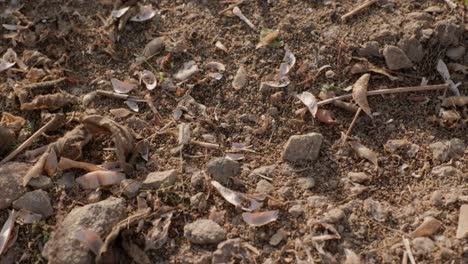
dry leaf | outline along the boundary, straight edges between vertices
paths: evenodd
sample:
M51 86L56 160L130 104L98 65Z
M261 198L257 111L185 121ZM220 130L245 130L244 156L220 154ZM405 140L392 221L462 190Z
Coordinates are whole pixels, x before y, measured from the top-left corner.
M318 110L317 101L316 97L312 94L308 92L304 92L301 94L297 95L298 99L305 105L306 105L313 117L315 118Z
M23 186L27 186L27 185L32 178L36 178L42 175L44 171L44 166L49 154L50 149L50 145L48 149L38 160L37 160L35 164L31 167L23 178Z
M280 65L279 71L278 75L276 79L279 79L287 75L294 66L296 62L296 59L294 55L290 50L288 46L285 46L285 55L283 59L283 61Z
M98 233L94 231L89 229L84 229L86 230L82 230L78 231L75 235L75 238L81 242L96 255L98 255L100 251L103 244L103 242Z
M83 189L95 189L102 186L106 186L118 184L125 179L125 174L117 172L111 171L94 171L86 174L82 176L77 178L76 181Z
M226 153L226 158L232 160L236 161L241 160L245 158L245 155L242 153Z
M44 170L47 174L49 176L53 176L55 173L57 169L58 165L58 161L57 154L54 148L52 147L51 146L50 151L48 151L47 157L44 164Z
M459 218L458 223L458 225L456 233L456 238L461 239L468 237L468 204L463 204L460 208Z
M90 172L94 171L107 170L97 165L85 162L81 162L72 160L64 157L63 156L60 160L58 164L58 168L62 171L66 171L72 169L81 169Z
M119 80L115 78L112 78L111 81L112 86L114 90L116 93L125 94L131 91L137 87L138 86L134 83L130 82L124 82Z
M467 73L468 75L468 66L463 65L458 63L448 63L447 65L448 69L449 69L454 72L460 72L466 75Z
M191 137L190 124L186 123L182 123L180 124L179 125L178 144L182 145L186 145L190 143Z
M122 246L125 251L129 257L133 260L134 263L139 264L150 264L152 263L149 259L148 255L138 246L127 238L125 238L124 240L123 238Z
M239 90L241 89L247 84L248 80L247 72L244 66L241 65L238 70L232 82L232 86L237 90Z
M438 62L437 66L437 70L439 73L443 78L446 84L449 84L449 86L451 90L456 96L460 96L460 93L457 87L460 85L461 85L461 83L455 84L451 78L449 71L447 67L447 66L442 59L439 59Z
M228 49L226 48L224 44L223 44L219 41L218 40L215 44L215 48L216 46L217 48L222 50L227 53L228 53Z
M378 166L378 157L376 153L370 149L364 146L358 142L354 141L348 141L349 144L353 149L359 157L364 158L368 160L373 163L377 168Z
M256 30L255 26L253 24L248 18L244 16L240 9L236 6L235 6L232 11L233 14L237 16L243 21L251 28L254 30Z
M134 16L130 18L130 21L139 22L140 22L146 21L152 18L156 15L156 11L153 9L151 5L144 5L146 6L141 6L138 13Z
M164 50L166 45L164 37L157 37L149 42L145 47L142 53L142 56L147 59L153 56L163 50Z
M59 109L68 104L76 104L79 100L74 96L64 92L60 93L51 94L43 95L39 95L34 98L30 103L21 103L21 110L42 110L46 109L51 111Z
M168 233L171 222L172 216L172 212L166 214L162 217L157 219L153 221L153 227L149 230L147 235L145 237L145 251L149 250L153 250L160 249L166 242L168 237Z
M468 96L452 96L444 99L442 103L442 106L447 107L452 107L457 106L461 107L467 105L468 105Z
M364 74L357 80L353 86L352 96L353 98L356 102L362 109L362 110L372 118L371 111L367 99L367 95L368 83L370 79L370 74Z
M132 112L125 108L119 108L115 109L110 109L109 112L113 115L118 118L124 118L129 116L133 113Z
M276 221L279 215L279 211L277 210L273 210L275 211L269 211L254 213L243 213L242 216L243 220L251 226L252 226L256 227L265 225L271 222Z
M125 103L131 110L135 112L139 112L139 108L138 103L132 100L126 100Z
M111 13L111 16L116 18L120 18L123 15L128 11L130 7L125 7L117 10L113 10Z
M269 87L278 88L282 88L288 86L290 83L290 79L286 76L284 76L276 80L271 81L267 81L261 82L260 86L260 90L261 92L266 91L266 88Z
M409 235L414 238L417 237L422 237L431 236L435 234L440 228L442 226L442 222L434 218L435 217L427 216L429 217L425 217L423 223L420 225L412 232Z
M329 110L323 109L318 109L316 115L316 119L320 121L329 125L333 125L336 124L336 120L333 119L333 112Z
M12 67L16 64L17 60L17 56L16 52L9 48L2 57L2 61L0 63L0 72L4 71Z
M174 78L180 81L182 81L186 80L199 71L198 66L195 61L191 60L183 64L183 66L178 72L173 75Z
M256 209L257 209L263 205L263 203L259 202L255 199L248 196L244 194L233 191L221 185L219 182L215 181L211 181L211 183L215 188L221 195L225 200L237 207L239 207L246 211L252 211ZM243 207L246 206L248 207Z
M278 37L279 39L280 34L279 30L274 30L264 36L256 46L256 49L260 49L259 48L268 46L274 42Z
M0 232L0 256L5 252L6 252L9 241L13 232L15 220L15 211L13 210L11 211L10 211L8 219L5 222Z
M224 72L225 70L225 65L219 62L215 61L211 61L206 64L206 68Z
M158 85L157 80L155 76L152 72L147 70L144 70L140 72L136 72L139 77L139 82L143 81L143 82L148 90L153 90Z

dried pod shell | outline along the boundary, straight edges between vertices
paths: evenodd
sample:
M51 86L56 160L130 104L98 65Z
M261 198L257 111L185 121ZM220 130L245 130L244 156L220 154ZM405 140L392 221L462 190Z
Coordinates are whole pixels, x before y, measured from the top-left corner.
M125 94L136 88L137 86L136 84L128 82L124 82L119 80L115 78L111 78L111 83L115 92L123 94Z
M151 5L146 5L141 7L140 7L139 11L136 15L129 19L131 20L129 21L140 22L146 21L152 18L156 15L156 11L153 9Z
M370 161L377 167L378 167L378 157L376 153L370 149L366 147L358 142L354 141L348 141L349 144L359 157L364 158Z
M234 89L239 90L243 88L247 83L248 79L247 72L244 66L240 66L232 82L232 87L233 85Z
M359 78L353 86L352 97L365 113L371 117L372 117L372 113L367 100L367 95L368 83L370 79L370 74L364 74Z

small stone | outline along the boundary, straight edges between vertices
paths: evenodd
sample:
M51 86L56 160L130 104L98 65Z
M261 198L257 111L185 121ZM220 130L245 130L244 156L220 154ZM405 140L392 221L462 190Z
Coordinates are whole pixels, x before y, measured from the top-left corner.
M203 192L200 192L190 197L190 203L191 207L200 211L200 212L204 210L206 207L207 203L206 196Z
M322 221L329 223L335 224L341 222L346 216L343 210L338 208L334 208L325 213L325 214L322 219Z
M429 145L429 149L431 149L433 155L433 159L438 161L440 162L444 162L448 160L449 146L450 145L446 142L438 141L440 142L436 142Z
M118 118L124 118L129 116L133 113L131 111L126 108L119 108L115 109L111 109L109 110L111 114Z
M289 210L288 212L294 217L297 217L295 218L302 216L304 213L304 209L302 205L293 205Z
M404 52L404 51L397 47L396 46L386 45L383 51L383 55L385 59L387 66L390 70L398 70L406 68L411 68L413 65L411 61Z
M425 217L423 223L417 227L414 231L410 233L410 237L414 237L431 236L435 234L440 228L442 226L442 222L431 216L427 216L429 217Z
M433 192L431 196L430 201L433 206L439 207L443 205L443 197L441 192L437 190Z
M128 198L132 198L136 196L142 186L142 183L139 181L132 179L125 179L120 182L120 187L124 195L128 197Z
M205 219L201 219L189 224L184 226L184 237L188 239L191 242L195 244L205 245L208 244L215 244L220 242L225 239L226 235L224 229L220 225L215 222L211 220Z
M216 181L224 185L228 184L230 178L239 174L240 172L240 166L239 162L232 160L224 158L213 158L208 162L207 167L207 171L210 176Z
M276 168L276 165L271 165L267 166L263 166L255 169L250 173L250 177L252 177L260 175L268 177L270 177L273 173Z
M313 178L309 177L304 177L302 178L298 178L297 183L298 187L303 190L308 190L312 189L315 185L315 180Z
M320 150L323 139L322 135L318 133L312 133L304 135L299 135L291 136L285 145L284 150L282 156L283 160L291 162L309 161L313 161L317 159L319 155Z
M332 70L327 70L325 74L326 78L331 79L333 79L336 75L336 73Z
M10 147L16 142L16 137L14 133L14 132L7 128L2 126L0 126L0 155L1 155L5 152L9 151Z
M18 210L23 209L35 213L40 214L46 217L50 216L54 214L53 210L48 193L42 190L36 190L31 192L26 193L17 200L13 202L13 207Z
M368 212L367 213L371 214L374 219L380 222L385 222L389 217L391 213L390 209L388 205L388 204L376 201L371 198L369 198L364 201L364 210Z
M466 52L466 48L463 46L459 46L457 47L453 47L448 49L446 53L446 56L451 59L451 60L456 61L460 59L464 56Z
M269 181L262 179L257 183L256 190L257 193L266 194L270 194L274 191L274 187Z
M256 123L256 119L254 115L250 114L243 114L238 118L244 123Z
M66 172L57 180L57 184L60 185L61 185L66 189L70 189L74 187L75 183L75 173L73 172Z
M246 247L242 246L242 240L238 238L234 239L229 239L217 245L217 251L213 252L211 264L220 264L231 263L234 259L240 263L250 263L251 257L249 252Z
M89 193L86 198L89 203L96 203L102 200L102 191L98 190L96 190Z
M49 189L53 185L52 181L49 177L45 176L39 176L39 177L31 179L28 184L30 186L34 189L42 189L44 190Z
M155 188L153 189L165 188L174 185L177 179L177 171L175 169L157 172L155 172L149 173L142 185L143 188Z
M280 244L283 239L287 236L287 232L283 229L280 229L270 238L269 243L272 246L276 246Z
M455 167L446 165L441 165L433 168L431 172L433 176L443 178L451 177L456 175L458 171Z
M379 57L383 56L380 53L380 46L379 42L375 41L369 41L371 42L366 42L358 51L358 55L362 57L370 58L371 57Z
M0 184L1 188L0 195L0 211L10 206L13 201L17 199L26 192L27 189L22 185L24 176L30 168L31 166L30 164L17 162L9 162L0 166Z
M463 29L459 26L445 21L441 21L436 24L434 32L434 37L435 41L439 43L441 46L446 47L453 45L458 45L459 41L462 36L463 33Z
M292 196L293 194L293 189L291 187L285 186L283 187L282 187L277 191L281 194L280 195L287 198Z
M191 182L192 188L196 189L200 189L203 188L205 180L205 179L202 172L201 171L197 171L193 173L191 177Z
M456 233L456 238L461 239L468 237L468 204L463 204L460 209L459 217L458 221L458 225Z
M363 172L349 172L347 175L347 176L352 182L357 183L363 183L368 181L372 178L370 176Z
M413 246L413 253L418 256L422 256L431 254L435 248L435 246L434 242L430 239L426 237L419 237L412 240Z
M415 36L411 36L413 37L407 37L403 38L399 41L398 45L405 53L409 59L415 63L421 62L424 56L424 51L423 47L419 41Z
M464 156L466 146L463 140L457 138L453 138L448 142L449 148L448 153L448 157L452 159L458 159Z
M278 108L274 107L271 107L267 109L267 113L271 116L274 117L278 116L279 112Z
M323 196L312 196L307 198L307 203L310 207L315 208L320 208L325 206L328 202L328 201L327 197Z

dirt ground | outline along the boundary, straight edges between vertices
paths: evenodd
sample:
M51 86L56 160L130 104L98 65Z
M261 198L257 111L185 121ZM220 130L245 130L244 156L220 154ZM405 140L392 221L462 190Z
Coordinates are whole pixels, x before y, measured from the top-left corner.
M110 258L109 263L251 263L409 263L413 260L417 263L468 263L468 236L457 237L461 207L468 202L468 106L466 102L456 106L444 104L444 98L452 95L450 89L368 96L372 118L361 111L347 141L359 142L378 157L378 166L354 151L342 138L351 125L355 114L329 103L318 108L332 112L333 121L323 122L312 116L296 96L308 91L316 97L330 91L337 95L352 93L349 88L367 71L356 71L356 64L370 63L388 75L371 72L368 90L422 86L423 77L431 86L446 83L437 70L439 59L446 63L462 97L468 94L467 70L468 52L457 56L449 52L467 47L466 1L458 1L453 10L442 0L379 1L343 22L342 16L366 1L303 0L197 1L180 0L126 1L0 1L0 24L25 26L14 30L0 28L0 55L12 48L28 67L14 66L0 73L0 110L25 119L11 141L1 137L0 158L4 158L47 122L48 114L64 113L65 118L60 125L34 140L25 152L53 143L80 124L88 128L96 123L82 121L94 114L112 124L99 126L76 160L98 165L121 160L115 129L131 131L134 142L145 139L148 147L148 157L129 158L135 153L125 152L120 168L128 179L144 182L149 173L175 169L178 175L176 181L161 187L144 186L132 197L126 195L121 184L88 189L73 181L71 187L64 186L64 175L83 176L86 170L53 171L50 176L52 183L42 189L47 193L54 213L32 224L16 223L6 251L2 254L0 263L63 263L71 261L62 254L45 253L43 245L65 241L57 235L68 227L61 225L73 209L115 197L123 197L125 205L119 221L144 210L143 202L151 209L138 221L119 231L110 248L125 248L118 260ZM244 211L225 200L211 183L210 160L237 152L239 170L223 185L238 192L254 195L262 191L259 181L270 182L261 211L279 210L276 221L257 227L247 224L242 217ZM151 70L160 84L151 91L141 84L127 94L140 99L138 112L132 111L122 99L92 93L98 89L114 93L111 79L139 81L135 71ZM283 153L289 137L314 132L324 135L317 160L284 161ZM215 220L225 232L225 239L236 239L232 249L218 243L198 243L187 235L186 225L207 218ZM411 60L411 66L392 70L382 51L387 45L403 47L402 41L413 37L419 46L403 49ZM262 82L275 80L288 48L297 61L287 75L290 85L261 89ZM66 93L74 98L61 105L57 101L26 110L21 100L25 89L28 101L40 94ZM156 12L155 16L144 22L123 21L126 16L112 17L111 12L127 6L135 13L141 5L150 5ZM157 219L168 219L170 224L160 247L145 250L146 237ZM165 48L141 60L145 46L156 37L164 37ZM177 80L176 73L190 60L200 69L183 80ZM422 236L413 233L425 219L435 219L437 228ZM76 257L78 263L87 263L94 258L86 243L64 240L83 250L88 259ZM265 30L279 30L279 36L262 47L256 48ZM180 123L190 124L190 144L180 145ZM232 86L241 66L245 68L247 82L237 89ZM402 139L409 143L394 151L384 148L388 141ZM63 78L62 82L47 87L23 88L30 84ZM18 206L14 203L0 211L0 224L6 223L10 211ZM28 158L23 151L12 160L35 164L40 156ZM256 28L251 28L231 11L237 6ZM68 152L77 145L68 145L57 152L57 158L71 156ZM104 229L94 230L105 241L115 222ZM350 179L349 172L364 172L367 178L361 181ZM378 49L373 53L362 48L374 40ZM271 171L252 173L258 167L275 165ZM181 104L189 94L198 104ZM221 262L212 255L216 251L226 254ZM37 59L27 55L33 51L43 53ZM203 175L201 185L196 185L195 175ZM37 189L30 184L22 192L29 192ZM220 62L214 69L207 62ZM227 50L219 48L217 42L223 43ZM272 237L282 238L275 244ZM215 213L225 215L217 220ZM129 244L140 249L129 249Z

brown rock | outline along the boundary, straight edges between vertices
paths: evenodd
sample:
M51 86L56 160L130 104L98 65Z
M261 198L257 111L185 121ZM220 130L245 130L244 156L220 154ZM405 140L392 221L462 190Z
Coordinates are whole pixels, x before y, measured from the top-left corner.
M283 160L292 162L307 161L313 161L317 159L319 154L323 138L322 134L316 133L311 133L304 135L299 135L291 136L285 145L284 151L282 156Z
M440 228L442 226L442 222L434 218L434 217L430 216L426 217L421 225L417 227L414 231L410 233L410 236L414 238L414 237L431 236L435 234Z
M407 56L404 51L399 48L395 46L388 45L384 47L383 54L383 55L385 59L387 66L390 70L396 70L413 67L413 65L411 61Z
M424 56L424 51L423 47L417 38L413 36L414 37L406 37L400 40L399 44L398 45L406 54L409 59L415 63L421 62Z
M468 204L465 204L461 206L459 216L458 225L456 233L456 238L460 239L468 237Z
M13 201L17 199L26 192L26 188L22 184L23 180L23 176L27 173L31 166L30 164L17 162L10 162L5 164L0 167L0 184L1 188L0 195L0 211L10 206Z

